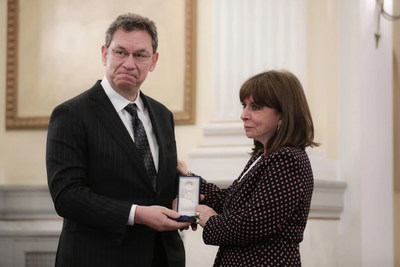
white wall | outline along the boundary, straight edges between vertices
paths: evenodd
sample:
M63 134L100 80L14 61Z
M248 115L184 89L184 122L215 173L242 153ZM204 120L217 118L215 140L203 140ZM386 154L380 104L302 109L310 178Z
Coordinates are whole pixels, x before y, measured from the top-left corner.
M339 12L341 17L340 24L339 55L339 78L338 87L339 103L338 112L339 120L338 143L339 179L348 182L348 189L345 196L345 209L340 225L340 266L393 266L393 181L392 170L393 166L392 133L392 23L381 19L381 37L378 48L375 47L374 35L377 25L377 7L375 1L353 1L341 0Z
M376 2L372 0L307 0L308 11L322 12L311 16L325 18L325 27L315 27L311 34L321 36L321 45L314 41L312 49L306 52L306 72L302 76L308 88L307 93L317 129L317 139L323 143L322 150L334 164L323 168L322 173L333 170L332 174L325 177L347 182L344 210L340 221L334 220L310 220L305 233L305 239L301 246L304 266L393 266L392 166L392 54L392 22L381 19L381 39L376 50L374 36L377 20ZM180 159L188 160L191 152L205 145L204 127L213 120L213 77L215 69L213 43L214 36L213 27L213 2L219 0L198 0L198 18L197 37L198 41L197 64L196 125L176 126L176 133L178 150ZM44 163L46 130L5 131L5 109L1 108L0 116L0 184L46 184L46 176ZM7 0L0 0L0 59L6 59L6 20ZM191 252L191 262L199 262L199 266L211 266L215 253L215 247L203 247L198 251ZM0 64L0 102L5 104L5 64ZM201 238L201 231L185 235L189 239L191 234ZM388 10L392 1L385 0ZM203 252L208 256L202 258Z

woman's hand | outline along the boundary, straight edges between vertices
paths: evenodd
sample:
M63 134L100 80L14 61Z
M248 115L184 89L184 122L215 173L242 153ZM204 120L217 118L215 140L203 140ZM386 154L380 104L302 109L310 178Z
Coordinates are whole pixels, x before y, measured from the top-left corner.
M213 209L205 205L198 205L195 210L196 212L199 216L198 224L204 228L204 227L208 220L211 216L218 215Z
M177 171L180 175L184 175L184 176L188 175L188 170L185 162L180 160L178 160L177 167Z

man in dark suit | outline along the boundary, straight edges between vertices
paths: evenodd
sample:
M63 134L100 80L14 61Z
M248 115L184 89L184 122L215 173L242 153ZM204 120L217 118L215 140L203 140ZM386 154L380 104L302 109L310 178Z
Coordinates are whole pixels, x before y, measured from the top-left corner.
M140 87L149 72L154 70L158 58L157 47L158 43L156 26L149 19L133 14L126 14L118 17L110 26L106 33L106 41L102 48L102 60L107 70L104 78L96 83L92 88L56 107L51 116L48 132L46 161L49 187L56 211L64 220L57 253L56 266L166 266L175 267L186 265L183 243L177 230L189 227L189 223L178 222L169 218L178 218L180 214L171 209L177 190L177 156L172 113L165 106L141 92ZM138 141L146 138L143 144ZM141 131L141 136L137 135Z

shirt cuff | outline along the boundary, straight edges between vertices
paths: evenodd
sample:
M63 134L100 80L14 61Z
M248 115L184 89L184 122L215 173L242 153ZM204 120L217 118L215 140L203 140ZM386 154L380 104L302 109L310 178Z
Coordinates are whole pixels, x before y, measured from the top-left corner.
M127 225L132 226L134 225L134 220L135 212L137 205L133 204L132 204L130 212L128 219Z

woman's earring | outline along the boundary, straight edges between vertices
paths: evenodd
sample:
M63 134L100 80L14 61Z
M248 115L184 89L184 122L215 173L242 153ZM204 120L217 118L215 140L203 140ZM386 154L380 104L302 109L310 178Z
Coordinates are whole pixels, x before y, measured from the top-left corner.
M281 125L279 123L276 130L276 133L278 133L280 129Z

